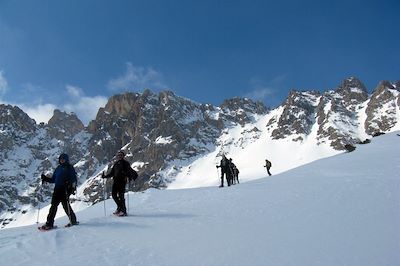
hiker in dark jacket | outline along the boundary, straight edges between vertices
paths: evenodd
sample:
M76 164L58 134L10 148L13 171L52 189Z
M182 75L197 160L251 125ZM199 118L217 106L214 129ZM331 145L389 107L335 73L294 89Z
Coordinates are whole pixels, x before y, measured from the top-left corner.
M127 179L132 180L136 180L137 176L136 171L132 169L128 161L124 159L125 154L123 151L119 151L116 156L118 160L114 164L110 172L111 173L106 174L102 173L102 178L106 178L113 177L112 197L116 204L117 208L114 214L118 216L125 216L127 215L124 195L125 191L125 187L127 182Z
M264 167L266 167L267 171L269 175L270 176L271 176L270 169L272 165L272 163L268 160L267 159L265 160L266 164Z
M236 165L234 163L233 166L233 178L234 176L233 181L236 185L236 183L239 184L239 176L238 178L239 174L239 171Z
M228 178L229 181L228 181L231 185L235 184L235 179L234 168L236 167L232 160L232 158L229 159L229 163L228 166L229 164L228 176L227 174Z
M51 206L47 218L47 223L40 228L46 230L52 229L54 226L54 221L59 203L61 203L66 214L68 215L70 222L67 226L70 226L78 224L75 213L74 213L69 202L69 196L75 193L77 181L77 176L74 168L69 162L69 158L67 154L61 154L59 157L59 166L55 170L51 178L43 174L41 176L42 182L47 182L55 184L51 202Z
M230 171L229 168L229 161L224 154L223 156L222 154L222 158L219 165L215 166L218 168L221 168L221 183L220 187L224 187L224 174L225 176L226 177L228 186L230 186L229 178L228 176Z

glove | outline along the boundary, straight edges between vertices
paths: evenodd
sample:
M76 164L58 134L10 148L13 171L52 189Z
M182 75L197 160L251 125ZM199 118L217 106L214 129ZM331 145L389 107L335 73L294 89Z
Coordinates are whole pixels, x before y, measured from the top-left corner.
M48 179L48 177L42 173L41 176L42 183L46 182Z
M102 178L104 179L105 177L105 175L103 171L101 177Z

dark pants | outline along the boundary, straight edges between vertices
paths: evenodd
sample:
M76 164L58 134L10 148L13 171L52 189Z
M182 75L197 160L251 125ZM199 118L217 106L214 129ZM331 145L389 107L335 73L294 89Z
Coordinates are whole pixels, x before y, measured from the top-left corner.
M224 185L224 175L227 181L227 185L230 186L231 184L231 178L228 171L223 171L222 169L221 174L221 187L225 186Z
M115 202L117 206L117 211L121 211L125 213L126 213L126 209L125 200L124 196L126 183L116 183L114 182L112 189L112 197Z
M269 176L271 176L270 169L270 167L266 167L267 169L267 173L268 171Z
M70 221L72 224L76 223L76 216L71 207L69 203L69 195L67 195L65 187L55 187L54 190L52 197L51 205L48 216L47 215L47 220L46 224L50 226L54 226L54 221L59 203L61 203L65 212L68 216Z

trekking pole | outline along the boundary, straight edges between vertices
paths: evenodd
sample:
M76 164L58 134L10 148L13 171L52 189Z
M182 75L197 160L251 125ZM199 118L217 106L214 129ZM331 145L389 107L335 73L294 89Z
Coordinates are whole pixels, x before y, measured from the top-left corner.
M68 213L67 213L71 226L72 224L71 213L71 209L69 201L69 196L66 188L65 189L66 200L67 208Z
M103 203L104 201L104 215L106 218L106 198L107 190L106 183L106 179L102 179L104 180L104 192L103 194L104 198Z
M129 194L130 184L130 179L128 182L128 187L127 198L128 202L127 206L128 204L128 209L127 213L129 216L130 206Z
M37 220L36 222L38 225L39 221L40 213L40 209L41 203L40 205L40 200L38 200L38 207L37 216ZM43 188L42 190L43 185L43 181L42 184L40 187L40 195L42 195L42 192Z
M220 173L219 175L218 164L216 168L217 174L217 180L220 179Z

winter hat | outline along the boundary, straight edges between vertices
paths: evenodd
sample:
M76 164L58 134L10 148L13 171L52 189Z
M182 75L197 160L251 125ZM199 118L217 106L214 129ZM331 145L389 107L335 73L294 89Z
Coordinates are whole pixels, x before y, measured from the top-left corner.
M65 162L69 162L69 156L67 154L63 153L59 156L58 160L59 158L59 162L62 158L63 160L64 158Z

